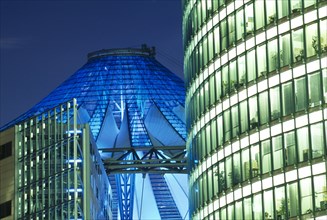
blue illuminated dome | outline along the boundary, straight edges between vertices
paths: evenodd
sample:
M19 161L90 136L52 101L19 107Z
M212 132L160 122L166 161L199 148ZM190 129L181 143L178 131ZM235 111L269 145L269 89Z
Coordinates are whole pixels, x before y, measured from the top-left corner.
M92 134L103 159L108 159L114 155L104 150L110 148L135 147L166 146L185 146L186 135L184 106L185 98L184 82L155 59L155 49L142 46L141 50L136 48L100 50L89 54L87 63L40 102L21 116L1 128L3 130L31 117L72 99L76 97L79 108L80 121L89 123ZM167 174L163 176L158 174L150 174L145 179L145 185L151 188L145 188L142 192L141 175L135 177L135 191L131 189L135 196L130 197L134 200L134 207L132 215L144 219L180 219L187 215L187 175L177 175ZM123 206L119 208L118 218L121 218ZM111 184L114 185L118 182L111 178ZM143 203L143 210L139 210L140 202ZM120 207L122 202L121 198L117 200ZM183 190L174 188L174 186L180 186ZM118 192L121 188L116 185ZM141 202L141 193L144 198ZM156 204L155 209L151 207Z

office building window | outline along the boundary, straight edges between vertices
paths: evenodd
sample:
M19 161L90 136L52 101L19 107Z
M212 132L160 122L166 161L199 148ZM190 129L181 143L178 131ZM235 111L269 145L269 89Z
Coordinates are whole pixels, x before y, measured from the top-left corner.
M295 136L294 132L289 132L284 135L285 157L285 164L286 166L290 165L294 165L292 164L296 163L296 153L295 140Z
M261 143L262 165L262 172L263 174L271 171L271 161L272 163L271 156L271 149L270 140L268 140Z
M318 36L317 23L313 23L315 24L307 25L305 29L306 29L306 56L309 57L313 56L319 53L319 43Z
M260 119L260 124L262 125L268 122L269 118L269 113L268 92L266 91L259 94L259 103Z
M4 218L10 216L11 214L11 201L12 203L11 199L10 201L5 202L1 204L0 205L0 218Z
M281 35L279 39L279 51L280 67L286 66L290 64L291 60L291 56L290 39L290 34L284 34L286 35Z
M301 210L301 214L308 214L312 213L312 207L313 209L312 202L312 190L311 179L310 177L305 179L300 180L300 192Z
M316 106L321 104L321 99L322 101L321 94L321 80L320 73L318 72L311 74L308 76L309 86L308 84L309 92L309 106L311 107Z
M307 85L306 81L306 77L301 77L303 78L296 79L295 82L295 109L296 111L300 111L306 109L307 107L307 90L306 85Z
M264 1L262 0L256 0L255 3L255 7L256 9L260 8L263 10L255 10L255 18L256 30L257 30L263 27L265 22L264 21L265 17L264 16L265 9L264 11Z
M12 154L12 142L7 142L9 143L6 143L0 146L0 160L1 160L5 158L10 157Z
M287 197L289 201L288 206L288 214L290 217L295 216L297 216L299 213L299 208L298 191L298 182L294 182L292 183L288 183L287 186Z
M310 159L309 146L309 137L308 128L306 127L304 127L297 130L297 142L298 154L298 158L299 162L306 161Z
M276 119L280 117L280 95L279 88L277 85L277 87L270 89L270 98L271 116L271 120L272 120Z
M282 85L282 93L283 111L283 116L288 115L294 112L294 100L293 87L293 83L290 82Z
M302 28L294 31L293 30L292 37L293 55L293 62L298 62L303 60L304 58L304 49L303 42L304 44L303 35L303 30Z

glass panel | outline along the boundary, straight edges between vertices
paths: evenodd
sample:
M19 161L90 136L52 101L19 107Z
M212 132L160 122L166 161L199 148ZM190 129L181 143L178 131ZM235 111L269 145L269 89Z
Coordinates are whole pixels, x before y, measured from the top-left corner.
M245 82L246 79L244 78L246 77L245 74L245 56L243 55L242 57L241 55L238 59L238 74L239 86L243 86Z
M203 41L203 57L204 63L202 64L207 65L208 61L208 41L206 36L204 36Z
M303 36L303 29L300 29L296 31L293 31L292 35L293 53L293 62L298 62L303 60L304 56L304 50L303 41L304 43Z
M295 13L301 11L302 7L302 0L294 0L290 1L291 3L291 7L292 13Z
M232 134L233 138L237 136L238 134L239 136L239 125L238 110L238 105L236 105L232 107Z
M228 110L223 113L224 117L224 134L225 138L224 140L225 142L229 140L230 140L231 136L230 118L230 110Z
M261 193L254 195L253 198L253 219L262 219L263 215L262 217L262 202ZM247 218L250 219L252 218Z
M252 129L258 127L258 111L257 106L258 108L257 102L257 98L258 97L254 96L250 98L249 101L250 118L250 128Z
M217 195L218 193L218 178L219 174L218 171L218 166L216 165L214 165L213 170L213 176L214 174L213 181L214 179L213 184L213 195Z
M267 16L266 14L267 24L269 24L274 23L274 22L276 19L276 4L275 6L276 1L266 0L266 10Z
M275 88L270 89L270 100L271 114L271 118L272 120L276 119L280 117L280 96L279 87L275 87Z
M327 103L327 69L323 69L322 71L323 79L323 90L324 98L324 102Z
M221 93L221 89L222 85L221 87L222 82L221 77L221 72L216 72L215 76L216 88L216 94L217 100L222 98Z
M300 181L301 203L301 210L302 210L301 214L307 214L312 213L312 193L311 178L307 178Z
M262 125L268 122L269 118L269 114L268 101L268 93L267 91L259 94L260 116L260 124Z
M319 45L318 38L317 23L315 23L308 26L306 26L306 53L307 57L310 57L315 55L319 53Z
M278 6L278 17L281 18L287 16L289 12L288 13L289 9L289 1L281 0L277 0Z
M237 10L236 19L236 26L237 36L237 40L241 39L243 35L244 31L244 10L242 9L238 11Z
M229 188L232 186L232 176L233 178L232 173L232 157L230 156L226 158L226 176L227 174L226 179L227 177L226 185L227 183L226 187Z
M314 4L315 4L316 0L305 0L304 3L304 8L308 7Z
M214 45L213 38L213 34L211 31L208 35L208 47L209 57L208 57L210 61L214 56L214 47L213 43Z
M286 83L288 84L283 84L282 88L282 92L283 110L283 116L289 115L290 114L294 112L294 100L293 87L292 83Z
M324 156L324 151L323 146L325 146L327 145L324 145L323 128L323 124L321 123L317 123L319 124L312 125L310 126L311 140L312 154L312 158L321 157L323 154Z
M295 80L295 109L296 111L300 111L306 109L307 105L307 90L306 85L307 85L305 76L301 78Z
M239 201L235 203L235 219L243 219L242 214L242 201Z
M277 67L278 58L277 49L277 40L273 40L273 41L268 42L268 56L269 72L270 72L276 69Z
M272 139L272 143L273 147L274 157L273 161L274 165L274 170L279 169L283 166L283 153L282 142L282 138L281 136L277 136Z
M245 22L246 30L246 35L251 34L252 34L253 30L254 30L254 26L253 9L253 4L250 4L245 7L245 20L246 24Z
M244 219L252 219L252 206L251 197L247 197L249 198L245 198L243 201L243 203L244 209L243 207L244 213ZM240 219L242 219L241 217Z
M219 180L218 179L219 188L219 192L221 192L225 190L226 189L225 174L224 162L220 162L219 165L219 172L218 176Z
M213 151L215 149L217 149L217 130L216 125L216 121L215 119L211 121L211 137L212 147Z
M227 30L226 19L224 19L224 20L220 22L220 30L221 42L220 40L221 44L221 50L224 51L227 47Z
M236 60L235 60L231 62L230 61L229 70L229 84L231 92L237 89L238 88L237 81L237 77L236 64Z
M240 153L238 152L233 155L233 185L235 185L241 182L241 176L240 159Z
M287 205L285 198L285 190L284 186L280 187L275 188L275 203L277 219L279 220L283 220L286 219Z
M248 130L248 115L247 102L246 100L240 103L240 117L241 133L246 132L244 131Z
M287 184L287 189L288 207L288 214L291 218L293 216L297 216L299 212L299 206L298 201L299 203L298 196L298 186L296 181L295 183Z
M223 96L227 95L230 91L229 82L229 76L228 67L227 65L223 67L222 70L222 75L223 79L222 77L223 83Z
M249 82L255 79L256 77L256 71L255 54L255 50L253 50L247 53L247 74L248 78L247 78L248 80L247 81Z
M285 34L287 35L280 36L279 42L280 52L279 50L280 62L280 66L282 67L290 64L291 53L290 52L290 34ZM287 2L286 0L285 2Z
M285 161L286 165L291 165L295 163L296 161L296 156L295 141L295 137L294 132L290 132L286 134L285 135L284 139L285 145Z
M273 203L274 203L273 193L272 190L268 190L270 191L265 191L264 194L264 211L265 219L274 219Z
M228 208L228 219L235 219L234 212L234 205L232 204L233 205L229 205Z
M220 115L219 114L217 123L218 129L217 127L218 131L218 146L221 146L223 142L223 135L224 137L223 132L223 122L222 115Z
M242 151L242 164L243 162L242 171L242 181L248 180L250 177L250 162L249 153L249 149L246 149Z
M258 74L259 77L262 76L266 75L267 71L266 54L266 44L260 46L259 47L258 45L256 53L257 57Z
M219 54L220 52L220 40L219 29L217 25L214 30L214 35L215 51L215 55Z
M210 85L210 89L209 87L210 95L210 105L213 105L214 104L216 100L215 93L216 88L215 87L215 78L213 74L210 78L210 83L209 81Z
M320 21L320 38L321 52L323 53L327 52L327 19Z
M319 72L309 75L309 106L312 107L318 105L320 105L322 100L321 87L321 83L320 85L321 80L320 73Z
M228 18L228 30L229 34L228 34L229 36L228 43L229 41L228 45L231 46L235 44L235 17L232 13Z
M251 147L251 171L252 177L255 177L259 175L260 173L260 158L259 149L259 145L255 145Z
M298 156L299 162L306 161L310 159L309 146L309 137L308 128L306 127L302 128L297 130L297 138L298 152Z
M270 146L270 140L268 140L261 143L261 147L262 169L262 173L266 173L270 171L271 171L271 156L270 151L271 153Z
M327 210L327 192L326 177L325 175L322 175L314 177L315 196L315 201L316 211L318 211Z
M257 30L263 27L264 25L264 1L262 0L256 0L255 5L255 10L256 8L255 12L256 26L256 30Z

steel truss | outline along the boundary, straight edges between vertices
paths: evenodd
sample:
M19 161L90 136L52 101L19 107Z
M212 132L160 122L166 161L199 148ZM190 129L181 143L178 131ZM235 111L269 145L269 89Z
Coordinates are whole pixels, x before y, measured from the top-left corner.
M104 160L104 164L107 174L113 174L136 173L158 173L162 174L169 173L187 173L187 166L186 151L185 146L158 146L156 147L135 147L123 148L101 149L100 151L108 153L112 153L112 157L108 159Z

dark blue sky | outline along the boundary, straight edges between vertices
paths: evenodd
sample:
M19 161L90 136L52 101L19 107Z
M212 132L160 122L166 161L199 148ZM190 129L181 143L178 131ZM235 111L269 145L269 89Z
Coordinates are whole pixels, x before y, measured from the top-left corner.
M80 0L26 0L22 1L12 0L0 0L0 126L14 119L32 107L65 80L86 62L87 53L101 49L131 47L139 47L144 43L157 48L157 58L160 62L182 78L183 60L182 35L182 12L180 0L90 0L86 1Z

